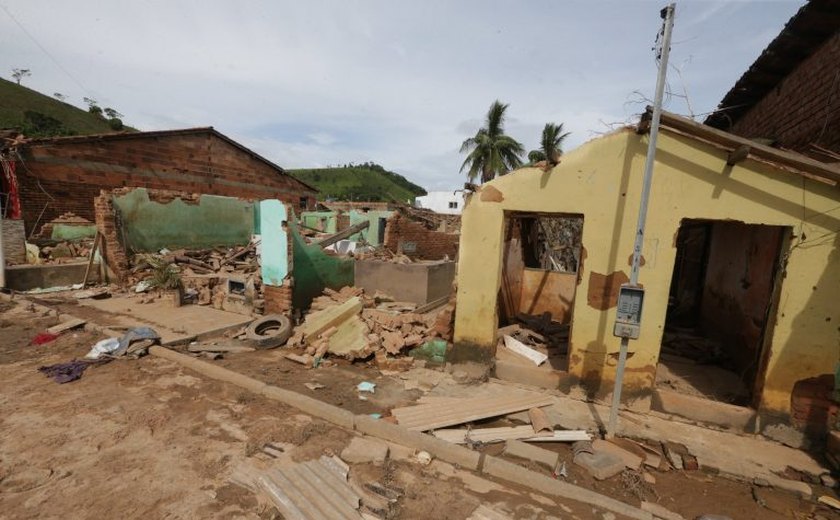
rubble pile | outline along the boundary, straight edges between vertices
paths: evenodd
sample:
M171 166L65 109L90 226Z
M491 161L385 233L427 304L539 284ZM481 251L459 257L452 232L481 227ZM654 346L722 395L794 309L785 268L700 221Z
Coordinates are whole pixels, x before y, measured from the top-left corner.
M425 310L412 303L399 302L379 293L367 296L363 289L347 286L338 291L326 289L323 295L313 300L310 312L303 323L295 328L292 336L287 343L288 348L304 350L303 355L291 354L286 357L310 366L318 366L323 358L329 355L353 360L373 357L381 368L395 369L409 367L414 359L397 357L434 340L447 342L451 337L451 324L454 313L454 304L433 312L417 312Z
M551 313L547 312L539 316L535 316L521 313L516 316L518 322L498 329L497 336L500 344L510 348L510 341L504 338L511 338L529 349L534 351L540 355L537 359L544 360L552 356L568 354L569 325L560 323L552 320Z
M38 249L38 257L37 261L29 263L39 263L43 264L75 262L82 258L86 259L90 256L94 242L94 238L84 238L76 240L64 240L60 241L45 239L41 239L36 242ZM29 247L33 247L31 243Z

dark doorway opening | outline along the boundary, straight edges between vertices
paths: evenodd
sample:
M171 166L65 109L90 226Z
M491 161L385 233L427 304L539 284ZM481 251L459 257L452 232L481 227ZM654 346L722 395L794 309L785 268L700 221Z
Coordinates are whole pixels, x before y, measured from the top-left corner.
M584 216L578 215L515 212L507 215L505 227L502 280L498 301L499 329L499 341L498 358L535 366L531 361L511 353L504 345L507 335L548 357L538 368L566 372L568 368L568 341L572 320L582 249L581 240Z
M668 310L656 378L657 388L669 390L740 406L754 405L759 397L765 360L777 305L781 256L788 227L745 224L741 222L687 219L682 221L677 237L677 253L670 289Z

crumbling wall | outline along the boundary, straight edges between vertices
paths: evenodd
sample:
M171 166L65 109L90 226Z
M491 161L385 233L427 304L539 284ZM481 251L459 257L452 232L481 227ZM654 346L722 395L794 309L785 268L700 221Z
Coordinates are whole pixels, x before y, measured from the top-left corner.
M321 294L325 288L338 289L354 283L354 260L331 255L315 244L310 244L301 236L294 218L289 218L289 228L293 251L293 266L292 273L294 282L292 286L293 300L294 307L300 309L308 308L314 298Z
M837 65L840 61L840 32L838 32L807 59L803 61L771 91L745 114L737 120L729 131L748 138L769 138L777 140L782 147L806 153L811 142L840 154L840 98L838 94L840 83L837 73Z
M255 206L253 202L230 197L190 194L165 190L148 190L144 188L123 188L112 191L113 205L121 217L123 245L130 252L154 252L164 248L172 249L183 248L205 248L248 244L255 229Z
M429 229L421 223L413 221L404 215L398 213L388 219L385 232L384 247L395 253L401 253L412 258L427 260L438 260L447 257L454 260L457 256L460 236L458 234L446 233Z
M128 257L122 242L118 218L113 206L111 192L103 189L99 196L94 199L95 219L97 230L102 235L99 252L111 273L118 282L124 282L128 274L129 266Z
M25 236L24 229L24 225L22 220L2 219L2 229L0 229L2 233L2 242L5 262L12 264L20 264L26 262Z
M275 198L298 207L303 197L309 206L314 206L315 192L272 166L209 132L167 135L128 135L98 139L83 137L62 138L26 144L19 149L22 165L16 169L19 182L23 216L28 233L64 213L72 212L89 220L95 220L93 200L101 190L128 186L255 199Z

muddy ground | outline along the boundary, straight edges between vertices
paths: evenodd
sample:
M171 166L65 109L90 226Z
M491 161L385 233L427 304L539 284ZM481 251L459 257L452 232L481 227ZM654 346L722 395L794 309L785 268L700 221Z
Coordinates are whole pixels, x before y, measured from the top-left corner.
M89 368L79 381L59 385L37 371L39 366L81 358L100 337L89 331L71 331L44 345L28 345L35 334L56 323L56 318L0 301L0 466L0 518L279 518L275 510L227 480L232 467L243 461L269 461L261 451L266 443L289 445L292 460L310 460L324 454L339 454L354 434L233 386L210 380L163 359L120 360ZM572 501L562 503L504 483L488 480L435 461L430 467L399 459L382 466L354 465L350 477L363 482L379 482L401 491L388 513L388 519L465 519L480 504L494 505L516 519L582 518L606 520L612 516ZM643 497L691 518L704 513L727 513L732 519L840 518L824 507L783 492L757 488L702 472L651 472L656 482L646 487L618 477L602 482L597 481L569 461L567 480L635 505ZM420 397L420 389L406 390L403 382L363 363L339 362L334 366L308 370L268 350L227 356L214 362L278 386L289 388L360 413L388 413L392 407L407 405ZM354 388L361 380L377 383L375 395L361 395ZM569 447L560 443L549 446L571 462ZM325 387L310 391L303 384L315 382ZM500 444L481 448L499 455ZM536 471L548 473L547 469L518 460Z

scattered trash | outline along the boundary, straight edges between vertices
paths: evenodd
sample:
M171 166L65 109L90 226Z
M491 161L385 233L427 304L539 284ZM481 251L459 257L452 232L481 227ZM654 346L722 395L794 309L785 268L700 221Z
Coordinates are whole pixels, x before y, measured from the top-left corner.
M432 461L432 455L425 451L419 451L415 456L415 460L420 464L424 466L429 465Z
M81 360L75 359L69 362L45 366L41 366L38 370L55 381L60 384L68 383L80 379L86 369L90 366L108 362L109 360Z
M308 383L304 383L304 386L313 391L320 389L325 388L325 385L318 383L306 382Z
M441 364L445 363L445 358L447 346L447 342L442 339L435 339L426 342L421 346L414 349L409 352L409 355L416 359L423 359L430 362Z
M362 382L360 382L357 386L357 391L362 392L375 393L375 390L376 384L365 381Z
M38 333L30 342L30 345L42 345L50 342L55 340L58 336L58 334L47 332Z
M160 338L157 332L149 327L138 327L129 330L120 338L110 338L97 342L88 353L85 357L88 359L99 359L104 356L111 357L115 357L124 356L136 358L144 355L150 346L158 342Z
M568 477L567 467L566 466L566 462L558 459L557 465L553 471L553 475L555 479L560 477L564 478Z
M99 359L102 355L111 354L116 351L120 346L119 338L107 338L96 343L86 355L85 358L90 359Z
M151 281L147 280L143 280L139 282L138 282L135 287L135 293L142 293L147 291L151 289L152 285Z

